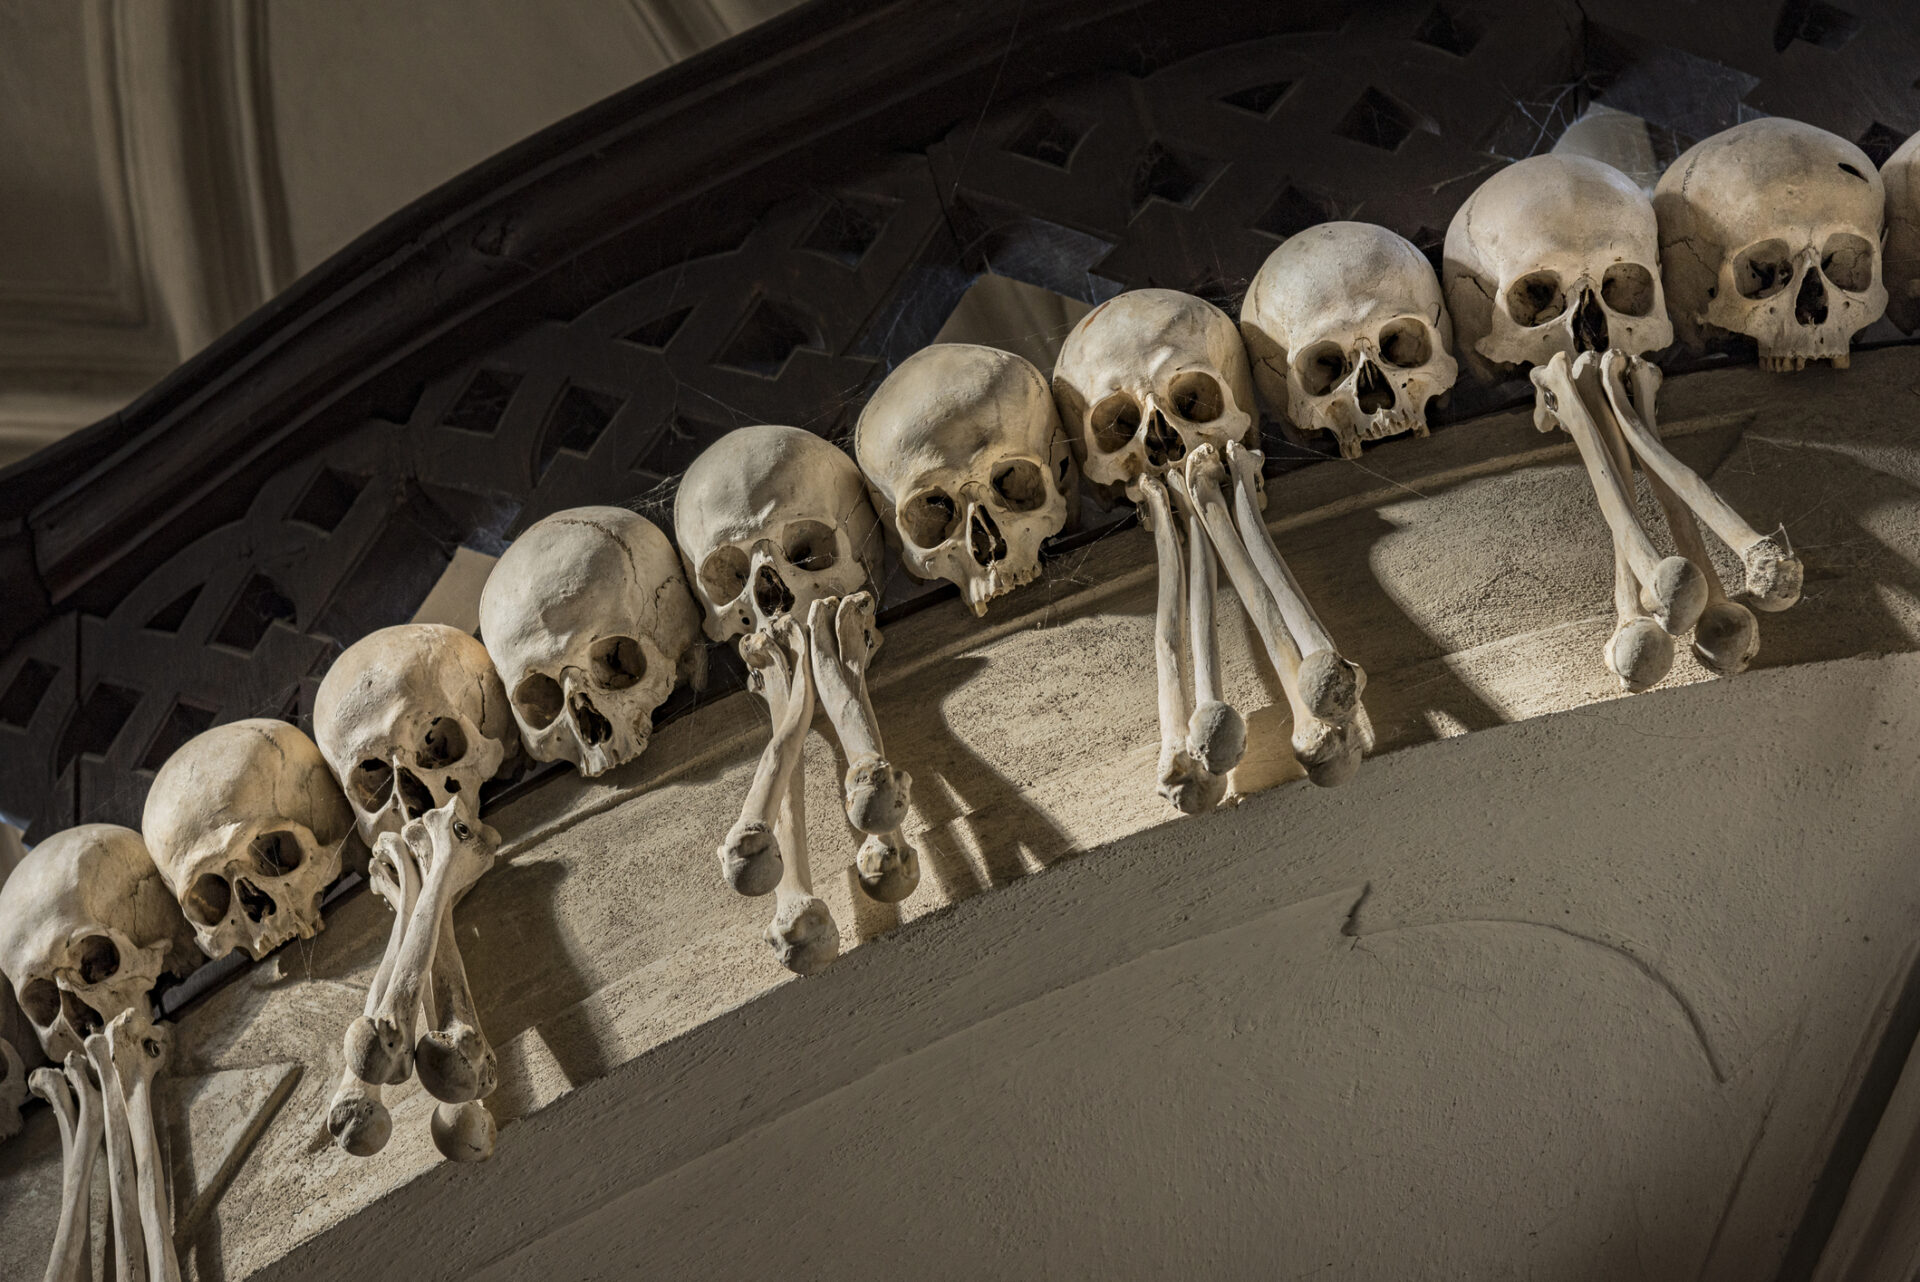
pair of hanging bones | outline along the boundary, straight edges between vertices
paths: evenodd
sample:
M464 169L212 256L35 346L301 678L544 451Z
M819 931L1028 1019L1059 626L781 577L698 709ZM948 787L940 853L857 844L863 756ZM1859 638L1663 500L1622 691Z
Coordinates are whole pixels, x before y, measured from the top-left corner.
M91 1275L88 1208L94 1179L105 1173L112 1228L111 1254L116 1278L176 1282L180 1275L173 1239L168 1166L154 1121L155 1078L170 1057L170 1030L152 1020L151 991L163 972L185 973L193 945L138 831L98 823L61 831L37 845L0 887L0 967L51 1066L30 1074L30 1090L50 1105L60 1132L63 1153L61 1204L46 1276L49 1282L76 1282Z

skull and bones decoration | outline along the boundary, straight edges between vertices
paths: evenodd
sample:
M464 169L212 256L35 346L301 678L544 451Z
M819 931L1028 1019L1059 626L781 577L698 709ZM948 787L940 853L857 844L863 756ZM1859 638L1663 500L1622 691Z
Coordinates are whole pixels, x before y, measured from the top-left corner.
M1269 256L1253 280L1239 319L1258 389L1270 412L1304 432L1332 434L1343 457L1358 458L1363 442L1408 432L1427 435L1426 403L1451 389L1459 369L1451 352L1452 329L1433 268L1411 243L1384 227L1356 222L1331 222L1311 227L1289 238Z
M1741 334L1755 341L1762 368L1787 373L1824 358L1840 369L1849 364L1851 336L1881 317L1889 302L1880 259L1887 200L1881 176L1865 153L1847 140L1802 122L1771 117L1748 121L1702 141L1678 157L1661 178L1654 193L1667 296L1681 338L1696 348L1714 334Z
M1055 398L1089 482L1124 489L1154 533L1159 578L1155 650L1162 741L1157 792L1185 814L1206 811L1224 799L1228 774L1245 750L1245 719L1219 698L1214 615L1217 557L1244 604L1281 681L1293 718L1292 748L1311 780L1327 787L1349 779L1362 751L1356 716L1365 674L1340 656L1274 545L1261 513L1260 453L1248 444L1255 439L1254 390L1247 354L1233 320L1205 301L1176 291L1145 289L1122 294L1088 313L1068 335L1052 373Z
M860 472L848 455L810 432L785 426L753 426L730 432L697 457L683 477L673 511L677 540L713 641L736 639L753 689L766 701L774 725L740 815L718 850L723 876L739 894L776 894L776 913L764 936L782 965L802 975L820 970L837 956L840 936L829 910L812 892L804 820L801 750L817 697L849 762L843 785L846 818L865 837L855 860L860 886L873 900L898 903L918 885L918 856L902 834L912 780L887 760L867 689L867 671L881 638L873 617L883 539Z
M973 344L937 343L908 357L886 378L862 412L855 432L855 453L883 523L897 535L905 564L919 579L954 582L975 614L983 616L991 600L1038 577L1042 542L1060 531L1068 518L1073 466L1046 378L1025 359L1007 352Z
M346 1067L329 1112L329 1127L340 1147L360 1157L383 1148L392 1125L380 1090L415 1074L438 1104L431 1125L436 1146L453 1160L478 1160L491 1154L494 1125L482 1102L497 1083L495 1058L480 1025L452 924L452 907L492 864L499 837L478 818L480 788L520 754L518 734L505 690L480 641L444 624L405 624L376 631L348 648L329 669L315 697L314 722L318 749L342 783L360 835L371 847L370 880L394 913L393 928L363 1009L344 1038Z
M1661 284L1659 232L1652 205L1623 173L1577 155L1541 155L1518 162L1488 179L1457 212L1446 237L1443 280L1462 349L1482 372L1528 364L1536 391L1535 425L1544 432L1561 425L1573 437L1611 534L1615 557L1615 630L1605 646L1605 660L1625 691L1642 691L1666 676L1674 658L1674 638L1693 632L1693 650L1706 667L1723 675L1742 671L1757 651L1757 628L1749 608L1726 597L1695 521L1696 514L1742 558L1753 605L1782 610L1797 600L1801 571L1781 538L1756 533L1695 473L1671 454L1658 437L1654 402L1662 374L1649 358L1673 336ZM1679 554L1662 557L1637 519L1632 489L1636 457L1662 510Z
M586 507L557 512L530 526L507 550L489 576L480 601L481 634L509 695L512 712L530 756L539 761L568 760L591 778L639 757L651 739L653 713L683 677L703 683L704 649L699 645L701 613L686 584L676 552L664 534L646 518L618 507Z
M162 973L186 973L195 955L191 935L137 831L95 823L53 834L26 855L0 889L0 965L43 1050L55 1066L33 1071L30 1088L52 1107L61 1135L63 1154L61 1208L47 1276L84 1278L89 1267L88 1204L99 1151L104 1139L116 1278L177 1279L167 1166L154 1122L154 1079L170 1056L170 1029L153 1021L151 992Z
M161 766L143 811L142 832L154 861L194 930L201 950L214 959L243 947L256 961L291 938L310 938L322 928L320 897L340 872L343 847L353 828L353 814L319 749L299 729L274 719L248 719L216 727L190 739Z

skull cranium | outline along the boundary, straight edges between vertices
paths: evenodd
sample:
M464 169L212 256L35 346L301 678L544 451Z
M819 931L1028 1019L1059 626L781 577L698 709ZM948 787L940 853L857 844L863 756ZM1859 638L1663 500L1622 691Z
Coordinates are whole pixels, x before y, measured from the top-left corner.
M458 793L470 817L478 814L479 788L520 752L518 733L503 686L482 643L460 630L442 624L403 624L375 631L343 651L322 680L314 705L315 740L342 785L362 837L371 845L380 832L398 832L407 819L441 806Z
M532 525L512 544L490 575L479 604L482 636L509 695L512 711L530 755L540 761L567 760L591 777L638 757L650 743L653 711L702 658L699 607L689 591L675 551L663 533L644 517L620 507L583 507L555 513Z
M1888 297L1882 278L1881 244L1886 198L1881 176L1860 148L1815 126L1779 118L1763 118L1743 123L1703 141L1678 157L1661 178L1654 195L1668 296L1683 338L1697 348L1714 332L1739 333L1755 340L1762 365L1775 370L1799 369L1810 359L1847 363L1852 336L1884 314Z
M781 614L803 621L813 600L850 595L877 579L883 539L858 466L842 451L813 433L786 426L751 426L728 433L696 458L684 475L675 501L674 528L693 591L707 607L706 633L717 642L768 629Z
M241 946L256 960L293 937L310 938L323 927L319 899L339 873L343 844L353 828L353 814L316 745L295 727L272 719L248 719L216 727L191 739L168 759L156 776L143 813L142 830L155 863L194 930L203 953L218 958Z
M854 450L872 489L881 520L897 532L906 566L922 579L945 579L958 585L973 612L983 615L990 600L1038 577L1041 542L1059 532L1067 519L1072 462L1046 379L1020 356L974 344L936 343L904 360L881 385L860 415Z
M1298 232L1270 255L1254 279L1242 308L1240 328L1253 364L1254 378L1269 410L1303 430L1333 434L1344 457L1358 457L1362 442L1410 431L1426 435L1426 402L1451 388L1459 368L1451 353L1452 329L1432 267L1412 244L1384 227L1355 222L1329 222Z
M1191 295L1163 289L1139 289L1118 296L1085 315L1067 337L1053 371L1052 386L1058 408L1090 483L1127 486L1141 476L1161 474L1201 445L1246 441L1255 429L1253 385L1246 351L1234 322L1215 306Z
M132 1012L135 1025L150 1026L150 994L162 972L185 973L196 955L187 926L137 831L115 825L89 824L55 833L32 849L0 888L0 972L5 974L44 1051L55 1063L83 1050L83 1040L125 1012Z
M1555 354L1617 349L1638 357L1665 347L1673 340L1660 275L1659 238L1651 204L1627 176L1609 165L1578 155L1545 154L1524 159L1492 175L1455 214L1445 241L1443 268L1445 294L1461 353L1482 377L1492 377L1497 366L1546 365Z

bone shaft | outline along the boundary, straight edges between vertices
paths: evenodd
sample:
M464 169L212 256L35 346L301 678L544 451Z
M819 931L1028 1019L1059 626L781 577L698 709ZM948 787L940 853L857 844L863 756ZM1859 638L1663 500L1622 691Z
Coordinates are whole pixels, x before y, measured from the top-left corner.
M448 848L435 850L418 897L407 920L405 935L380 1003L380 1011L399 1028L404 1046L413 1044L416 1013L422 1001L432 998L422 990L432 967L442 919L448 916L458 887L456 883L458 856L449 844Z
M1643 585L1652 585L1659 557L1635 516L1627 478L1621 475L1587 405L1562 359L1546 367L1545 378L1557 401L1555 416L1573 437L1590 478L1590 483L1617 545L1623 553L1637 580Z
M482 1030L450 913L442 920L439 941L434 954L431 989L434 1007L431 1023L437 1029L446 1029L458 1024L464 1024L480 1035Z
M1602 370L1609 402L1613 405L1617 422L1650 478L1655 478L1667 487L1724 542L1740 555L1766 537L1757 532L1692 469L1680 461L1668 450L1653 427L1651 398L1637 413L1614 365L1609 362ZM1695 559L1683 546L1682 554ZM1710 571L1710 562L1700 566Z
M1163 744L1184 744L1192 709L1187 696L1183 644L1183 597L1185 590L1182 551L1177 527L1165 487L1155 478L1143 477L1138 484L1151 515L1157 556L1158 588L1155 624L1155 652L1159 715Z
M1226 448L1234 492L1234 509L1244 546L1279 609L1301 654L1338 650L1273 541L1257 502L1257 464L1251 452L1232 442Z
M1642 454L1642 471L1663 513L1678 552L1697 566L1705 577L1711 601L1725 600L1725 594L1710 554L1691 510L1660 473L1647 463ZM1655 380L1635 377L1633 410L1648 433L1657 439L1658 431L1654 405ZM1620 411L1628 407L1614 402L1610 436L1617 459L1624 459L1628 448ZM1610 403L1616 399L1611 395L1613 379L1609 377Z
M1277 605L1243 546L1217 484L1205 473L1195 473L1189 492L1201 517L1215 554L1262 640L1278 674L1296 725L1305 725L1311 717L1298 692L1301 655Z
M806 628L810 644L811 667L819 701L849 762L867 756L885 758L880 733L869 699L864 674L864 657L842 654L834 614L823 614L820 625Z
M94 1034L86 1039L87 1055L101 1084L101 1092L116 1282L147 1282L144 1241L141 1235L136 1165L124 1094L103 1034Z
M1218 657L1214 612L1217 595L1217 565L1199 515L1188 503L1186 515L1188 589L1187 620L1193 675L1193 696L1195 707L1219 700Z
M136 1167L136 1188L149 1277L155 1282L180 1282L180 1272L173 1240L168 1174L153 1116L152 1103L152 1066L150 1062L136 1079L127 1098L127 1112Z
M88 1217L92 1173L101 1141L101 1123L98 1099L86 1077L83 1066L77 1071L47 1070L52 1090L42 1094L54 1111L62 1145L62 1199L56 1231L44 1277L45 1282L82 1282L90 1276L90 1261L87 1257Z
M782 877L775 891L778 900L811 895L811 878L805 825L804 774L797 751L791 764L781 775L779 801L774 820L775 834L783 856ZM795 665L795 687L781 691L791 710L805 709L802 725L811 719L812 685L805 674L808 665L803 651Z
M768 636L768 642L776 654L774 662L762 671L764 688L761 694L769 709L774 731L763 751L742 808L742 820L774 827L788 776L793 772L799 760L811 714L811 699L803 710L800 701L788 697L789 674L809 665L809 655L802 653L796 665L780 635Z
M397 880L383 884L393 916L387 944L377 971L369 986L364 1011L370 1017L378 1013L405 941L406 929L418 896L420 881L417 865L409 848L397 836L383 856L391 859Z

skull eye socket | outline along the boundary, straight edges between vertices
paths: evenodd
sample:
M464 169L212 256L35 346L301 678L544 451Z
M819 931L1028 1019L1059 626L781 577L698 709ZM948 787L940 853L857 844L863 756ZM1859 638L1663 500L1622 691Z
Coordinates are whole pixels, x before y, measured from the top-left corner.
M349 772L349 788L362 809L368 811L377 811L384 805L392 787L392 770L388 762L367 758Z
M1775 239L1757 243L1746 248L1736 256L1732 265L1733 284L1740 296L1753 300L1760 300L1781 292L1790 284L1793 273L1792 255L1785 242Z
M298 869L304 860L304 853L295 834L286 830L275 830L255 836L249 848L249 857L252 870L258 875L269 877L285 876Z
M89 986L99 984L111 979L120 967L120 953L112 938L101 934L93 934L82 938L78 948L78 968L84 982Z
M224 877L213 873L206 873L195 879L181 899L183 914L195 925L210 929L218 926L224 921L231 907L231 886Z
M785 528L782 540L782 554L788 563L798 569L815 572L832 569L838 558L833 529L817 521L796 521Z
M1541 271L1527 274L1515 281L1508 289L1505 298L1508 314L1517 325L1529 328L1554 320L1564 312L1566 307L1565 294L1559 274L1549 271Z
M58 1017L60 1005L59 990L53 982L44 978L30 980L17 994L19 1005L35 1025L42 1027L50 1026Z
M954 536L957 523L957 504L944 490L932 489L915 495L899 510L899 528L904 538L919 548L935 548Z
M1410 369L1426 365L1432 358L1432 342L1426 325L1418 318L1404 317L1389 322L1377 334L1377 345L1382 361L1397 368Z
M1821 272L1835 288L1854 293L1864 292L1871 287L1874 262L1874 247L1863 238L1845 233L1838 233L1828 239L1822 251Z
M749 571L749 559L743 550L733 546L724 546L713 551L702 564L698 572L701 585L713 602L727 602L735 600L745 590Z
M1017 459L1005 462L992 473L991 482L993 490L1008 509L1017 512L1030 512L1042 507L1049 497L1045 472L1031 460Z
M1096 447L1104 453L1113 453L1126 447L1138 432L1142 419L1140 407L1133 397L1124 392L1115 392L1095 406L1089 416L1089 425Z
M1225 412L1225 397L1220 382L1211 375L1201 371L1194 370L1180 373L1173 378L1169 386L1170 401L1175 414L1190 422L1205 423L1218 419Z
M1351 371L1351 364L1343 348L1333 341L1322 341L1306 348L1297 359L1295 365L1303 390L1310 396L1325 396L1343 381Z
M1654 281L1650 272L1645 266L1635 263L1617 263L1607 269L1603 276L1600 290L1602 301L1610 310L1623 315L1637 318L1649 315L1653 309L1655 297Z
M430 723L415 754L416 762L425 769L437 770L460 761L467 754L468 744L464 731L456 719L441 716Z
M647 663L643 649L635 638L628 636L613 636L599 639L589 650L589 660L595 680L604 687L616 690L629 688L641 680L646 671Z
M530 673L516 687L513 699L524 720L536 730L547 728L560 713L564 700L562 688L553 678L540 673Z

